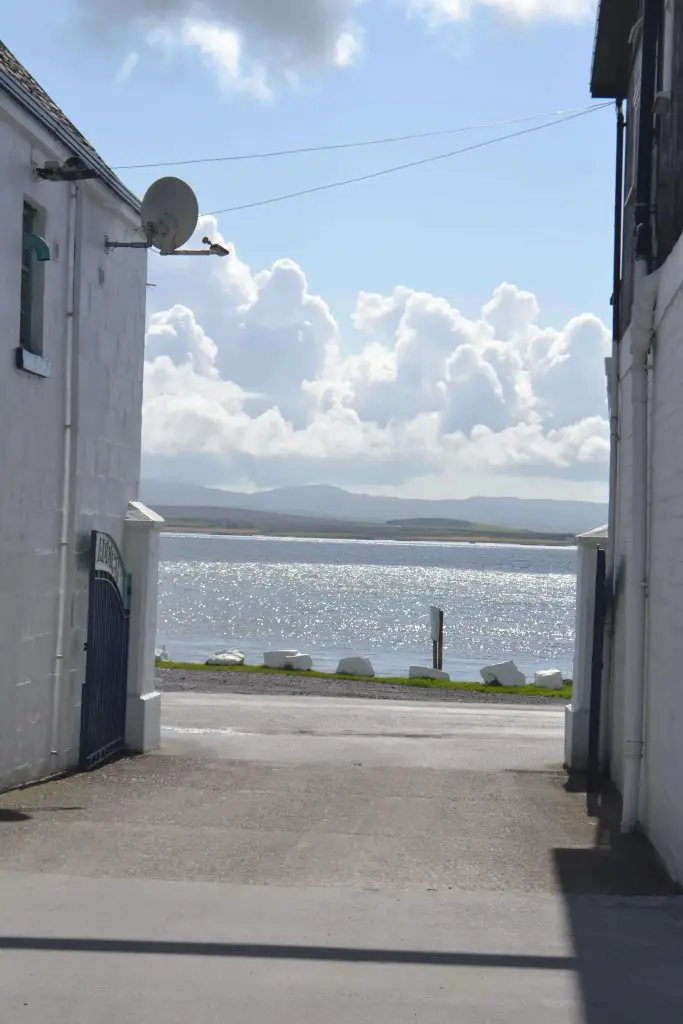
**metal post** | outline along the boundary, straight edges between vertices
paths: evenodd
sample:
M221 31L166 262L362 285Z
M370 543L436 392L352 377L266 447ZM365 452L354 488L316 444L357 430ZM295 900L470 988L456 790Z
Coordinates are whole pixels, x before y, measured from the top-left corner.
M439 630L438 653L438 665L436 666L440 671L443 670L443 652L444 630L444 614L443 610L439 610Z

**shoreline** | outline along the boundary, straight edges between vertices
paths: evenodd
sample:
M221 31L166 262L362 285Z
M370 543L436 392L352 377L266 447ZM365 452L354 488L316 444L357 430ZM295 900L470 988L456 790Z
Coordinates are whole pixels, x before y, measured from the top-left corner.
M321 532L311 531L299 533L293 531L265 532L261 530L239 528L198 526L166 520L159 532L178 534L189 536L218 536L260 539L353 541L380 542L392 541L401 544L415 543L496 544L512 546L566 548L577 547L573 537L528 537L512 533L472 534L437 534L416 532L401 536L374 535L360 531L351 531L347 533L340 531Z
M561 707L570 702L571 697L560 693L556 696L525 693L522 687L519 692L496 692L495 688L477 690L446 688L419 681L391 682L374 680L370 681L345 677L312 675L308 673L250 671L248 667L238 669L197 666L184 666L170 667L157 664L155 671L155 685L160 692L179 692L341 697L396 701L452 702L536 705Z

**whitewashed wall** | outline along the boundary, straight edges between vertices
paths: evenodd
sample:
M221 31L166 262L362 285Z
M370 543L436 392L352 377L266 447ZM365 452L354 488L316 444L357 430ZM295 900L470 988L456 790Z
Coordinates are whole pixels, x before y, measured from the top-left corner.
M625 593L626 573L631 542L632 462L632 433L630 356L630 330L621 341L619 353L619 423L618 498L616 524L615 569L617 578L614 611L614 630L612 680L609 697L609 731L608 748L611 775L617 785L621 787L623 776L623 684L626 662L626 608Z
M683 882L683 245L680 241L661 273L657 306L650 411L650 548L645 747L646 752L643 781L643 814L648 833L664 860L679 880Z
M649 401L649 568L644 755L641 792L640 821L668 868L677 880L683 883L683 246L680 241L661 273L657 298L656 331L651 362ZM631 540L631 392L629 334L621 344L619 498L616 540L616 564L620 575L616 616L615 657L610 702L610 762L613 779L620 787L623 777L623 689L626 645L624 588Z
M77 321L78 361L75 485L76 546L82 557L70 559L68 620L72 625L60 712L61 731L57 755L52 755L50 734L56 638L65 379L64 368L67 289L66 258L69 185L41 182L32 175L32 164L70 155L3 94L0 99L0 426L2 441L0 448L0 789L61 770L77 761L87 613L87 550L91 528L105 529L120 541L128 501L136 497L139 472L146 259L145 252L119 250L108 256L103 249L104 235L130 238L136 214L96 181L82 183L80 238L80 297ZM26 198L45 213L47 241L58 258L44 264L44 356L51 361L52 375L45 380L15 369L14 352L19 339L22 206Z

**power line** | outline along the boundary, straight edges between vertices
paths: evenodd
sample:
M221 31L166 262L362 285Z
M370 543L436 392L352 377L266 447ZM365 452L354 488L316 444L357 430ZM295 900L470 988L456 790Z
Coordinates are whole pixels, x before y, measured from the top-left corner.
M601 104L596 107L573 108L542 114L537 114L501 121L485 123L377 139L273 151L260 152L212 157L127 165L118 165L111 168L114 170L150 169L164 167L173 167L212 163L255 160L330 151L369 147L488 129L553 117L586 113L606 105Z
M577 119L595 111L611 106L611 103L602 103L547 123L504 135L453 151L423 158L362 175L304 189L299 191L210 212L204 215L213 216L245 210L272 204L352 184L359 183L404 170L428 164L480 149L511 139L527 135L550 127Z

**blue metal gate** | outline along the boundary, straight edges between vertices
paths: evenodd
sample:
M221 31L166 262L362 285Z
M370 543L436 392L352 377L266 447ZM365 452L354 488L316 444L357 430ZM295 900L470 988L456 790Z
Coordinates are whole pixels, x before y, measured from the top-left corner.
M80 764L83 769L92 768L119 752L124 747L126 706L130 596L131 584L116 542L108 535L93 530L91 540L86 676L82 703L80 751Z

